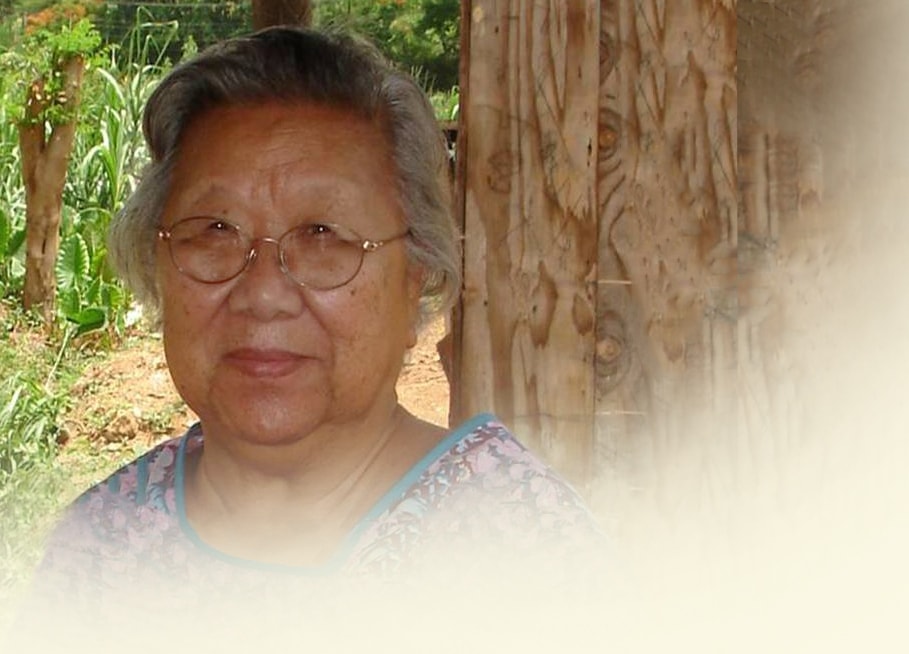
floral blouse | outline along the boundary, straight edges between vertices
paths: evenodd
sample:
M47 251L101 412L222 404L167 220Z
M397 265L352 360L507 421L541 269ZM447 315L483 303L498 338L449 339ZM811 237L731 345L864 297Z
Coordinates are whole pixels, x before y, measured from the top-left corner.
M453 431L409 471L360 519L328 562L318 566L288 567L239 559L212 548L199 537L187 519L184 500L184 467L188 454L204 446L204 436L198 423L180 438L164 442L83 494L69 509L51 537L36 579L40 590L67 602L92 601L156 584L169 587L169 602L193 602L200 592L244 595L264 588L315 587L327 580L397 579L449 570L452 580L483 561L500 570L500 563L544 555L547 561L560 560L575 547L597 542L599 535L594 522L578 495L491 415L477 416Z

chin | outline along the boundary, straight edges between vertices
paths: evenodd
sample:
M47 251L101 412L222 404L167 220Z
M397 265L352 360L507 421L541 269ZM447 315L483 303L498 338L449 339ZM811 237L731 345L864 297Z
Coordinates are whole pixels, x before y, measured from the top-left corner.
M234 402L229 406L222 406L211 412L198 412L203 426L203 432L207 426L214 432L211 436L260 445L287 445L300 441L313 431L323 421L324 407L317 403L295 401L289 407L287 402L260 400Z

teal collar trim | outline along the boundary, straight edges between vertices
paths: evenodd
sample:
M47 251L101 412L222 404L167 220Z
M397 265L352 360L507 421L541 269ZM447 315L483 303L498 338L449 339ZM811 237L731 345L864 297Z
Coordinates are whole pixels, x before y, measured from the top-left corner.
M207 544L198 534L189 522L186 512L185 492L186 474L186 453L188 442L193 438L201 436L201 425L198 423L189 429L180 440L177 453L174 480L177 517L181 531L199 550L212 557L236 566L288 574L320 576L338 571L350 555L364 531L412 487L432 464L453 448L457 443L482 425L497 419L491 414L485 413L473 417L452 431L395 483L353 527L331 558L324 563L316 566L291 566L259 562L229 555Z

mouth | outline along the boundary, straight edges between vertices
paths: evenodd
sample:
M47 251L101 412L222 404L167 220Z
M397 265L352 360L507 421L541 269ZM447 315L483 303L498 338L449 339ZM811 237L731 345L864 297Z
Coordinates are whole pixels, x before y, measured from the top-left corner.
M261 378L277 378L289 375L298 370L309 358L294 352L276 349L241 348L228 352L223 359L228 365L246 376Z

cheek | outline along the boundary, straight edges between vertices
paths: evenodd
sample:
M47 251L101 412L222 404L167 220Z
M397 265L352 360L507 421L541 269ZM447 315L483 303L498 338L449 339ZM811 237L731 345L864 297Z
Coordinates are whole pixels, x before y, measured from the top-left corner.
M227 290L226 285L206 285L195 282L177 271L168 262L164 262L164 269L159 266L156 278L163 320L178 325L185 322L189 324L198 320L206 320L215 307L223 303Z
M161 327L164 347L169 365L178 367L184 377L188 375L192 377L211 366L211 360L220 342L217 322L215 318L216 308L210 305L211 297L194 289L185 288L178 283L173 285L166 285L167 293L162 296L161 313Z
M380 279L364 279L362 284L342 288L340 293L313 297L309 305L311 311L340 344L347 349L360 352L364 350L377 348L378 344L395 342L397 334L401 328L402 312L406 313L401 301L401 295L394 292L394 287Z
M165 291L162 296L162 320L165 337L180 337L193 330L193 324L196 320L195 315L198 311L198 302L195 306L197 310L193 310L194 305L189 300L188 295L172 286L165 286Z

